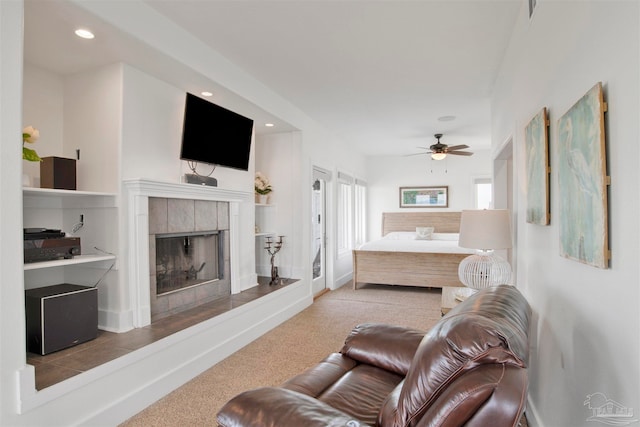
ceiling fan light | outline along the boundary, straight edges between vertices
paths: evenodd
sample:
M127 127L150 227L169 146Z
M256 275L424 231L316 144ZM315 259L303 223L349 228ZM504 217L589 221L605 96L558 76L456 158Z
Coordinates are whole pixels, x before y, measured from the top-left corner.
M432 159L435 160L442 160L446 157L446 153L432 153L431 156Z

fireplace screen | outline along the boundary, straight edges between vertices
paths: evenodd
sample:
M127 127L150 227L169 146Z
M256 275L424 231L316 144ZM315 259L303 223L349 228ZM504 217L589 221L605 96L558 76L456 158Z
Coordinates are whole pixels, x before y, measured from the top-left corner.
M221 279L219 266L223 262L219 259L222 255L220 231L204 232L161 234L156 234L156 291L157 295L165 294L215 281Z

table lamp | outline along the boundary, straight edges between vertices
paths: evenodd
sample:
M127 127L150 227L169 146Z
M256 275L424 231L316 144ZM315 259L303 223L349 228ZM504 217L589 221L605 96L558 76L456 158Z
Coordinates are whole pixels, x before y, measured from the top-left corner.
M512 247L509 210L496 210L462 210L461 217L459 246L464 248L477 249L477 253L469 256L461 261L458 271L459 279L465 286L475 289L481 289L502 284L508 284L512 273L510 265L507 261L492 252L496 249L507 249Z

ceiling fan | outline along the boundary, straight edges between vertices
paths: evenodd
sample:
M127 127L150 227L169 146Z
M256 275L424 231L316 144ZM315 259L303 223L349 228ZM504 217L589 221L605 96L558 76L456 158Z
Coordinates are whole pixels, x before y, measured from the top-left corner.
M419 154L431 154L431 158L435 160L441 160L445 158L448 154L453 155L470 156L474 154L472 152L464 151L459 151L470 147L467 145L461 145L449 146L440 142L440 138L444 135L439 133L434 135L437 140L436 144L431 145L426 153L416 153ZM428 149L425 147L417 147L423 149Z

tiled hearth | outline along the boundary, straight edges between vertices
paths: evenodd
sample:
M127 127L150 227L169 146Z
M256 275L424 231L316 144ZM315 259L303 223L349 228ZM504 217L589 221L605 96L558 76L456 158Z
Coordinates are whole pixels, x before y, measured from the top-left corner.
M124 333L113 333L100 330L96 339L70 348L43 356L27 352L27 363L35 367L36 389L41 390L134 351L179 331L219 315L296 282L296 280L284 279L282 284L275 286L269 286L269 277L258 277L259 285L240 293L220 298L216 300L159 320L148 326L140 328Z

